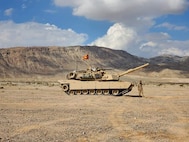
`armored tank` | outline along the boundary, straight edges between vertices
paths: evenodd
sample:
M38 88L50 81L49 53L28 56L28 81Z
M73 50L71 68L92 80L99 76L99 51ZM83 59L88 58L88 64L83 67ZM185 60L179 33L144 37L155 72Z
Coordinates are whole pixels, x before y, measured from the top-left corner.
M104 69L96 68L88 68L87 70L75 71L68 73L66 77L67 77L67 80L59 80L60 85L64 92L69 95L85 95L89 94L94 95L108 95L121 96L131 91L134 85L130 82L122 81L120 79L121 77L127 74L145 67L149 65L149 63L146 63L146 64L130 69L122 73L117 75L115 74L107 74L105 70Z

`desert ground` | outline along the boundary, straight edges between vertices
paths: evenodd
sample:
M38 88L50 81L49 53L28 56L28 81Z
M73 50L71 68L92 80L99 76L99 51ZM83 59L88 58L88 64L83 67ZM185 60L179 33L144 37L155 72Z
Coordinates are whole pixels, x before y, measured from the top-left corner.
M37 142L41 141L66 142L189 142L189 80L180 81L177 79L163 79L158 81L153 79L153 83L146 80L144 84L144 93L145 97L138 97L138 92L137 87L134 87L132 91L125 95L118 97L107 95L74 95L72 96L66 95L55 81L49 82L29 82L0 80L0 142ZM172 82L166 82L170 80Z

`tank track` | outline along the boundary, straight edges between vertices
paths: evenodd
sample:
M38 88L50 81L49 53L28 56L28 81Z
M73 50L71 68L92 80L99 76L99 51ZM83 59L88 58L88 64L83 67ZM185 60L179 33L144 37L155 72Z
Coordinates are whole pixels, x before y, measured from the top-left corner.
M70 89L65 90L65 88L63 88L64 92L68 95L107 95L118 96L122 96L131 91L133 86L133 84L132 84L128 87L130 88L124 89L101 89L87 90L88 89L84 90L68 90Z

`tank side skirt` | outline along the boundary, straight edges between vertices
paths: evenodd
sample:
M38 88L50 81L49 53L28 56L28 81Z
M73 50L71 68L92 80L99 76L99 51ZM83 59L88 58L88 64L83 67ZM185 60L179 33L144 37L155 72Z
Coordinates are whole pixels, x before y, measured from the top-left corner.
M118 96L123 95L131 91L132 89L132 84L131 84L127 82L101 82L93 81L95 82L87 81L82 82L80 81L74 81L69 83L67 82L61 84L61 85L65 84L69 84L69 90L64 92L68 94L69 95L71 91L72 93L70 94L73 94L72 90L73 92L74 90L75 94L77 94L76 91L80 91L82 92L84 90L88 90L89 93L91 91L89 90L94 90L96 92L98 90L100 90L105 91L105 90L109 91L110 96L112 94L112 90L119 90L119 91L118 95L115 96Z

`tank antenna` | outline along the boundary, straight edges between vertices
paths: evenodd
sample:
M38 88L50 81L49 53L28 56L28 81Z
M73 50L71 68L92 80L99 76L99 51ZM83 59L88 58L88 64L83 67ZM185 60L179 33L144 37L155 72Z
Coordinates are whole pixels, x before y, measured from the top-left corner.
M79 70L78 69L78 62L76 58L75 60L75 71Z

